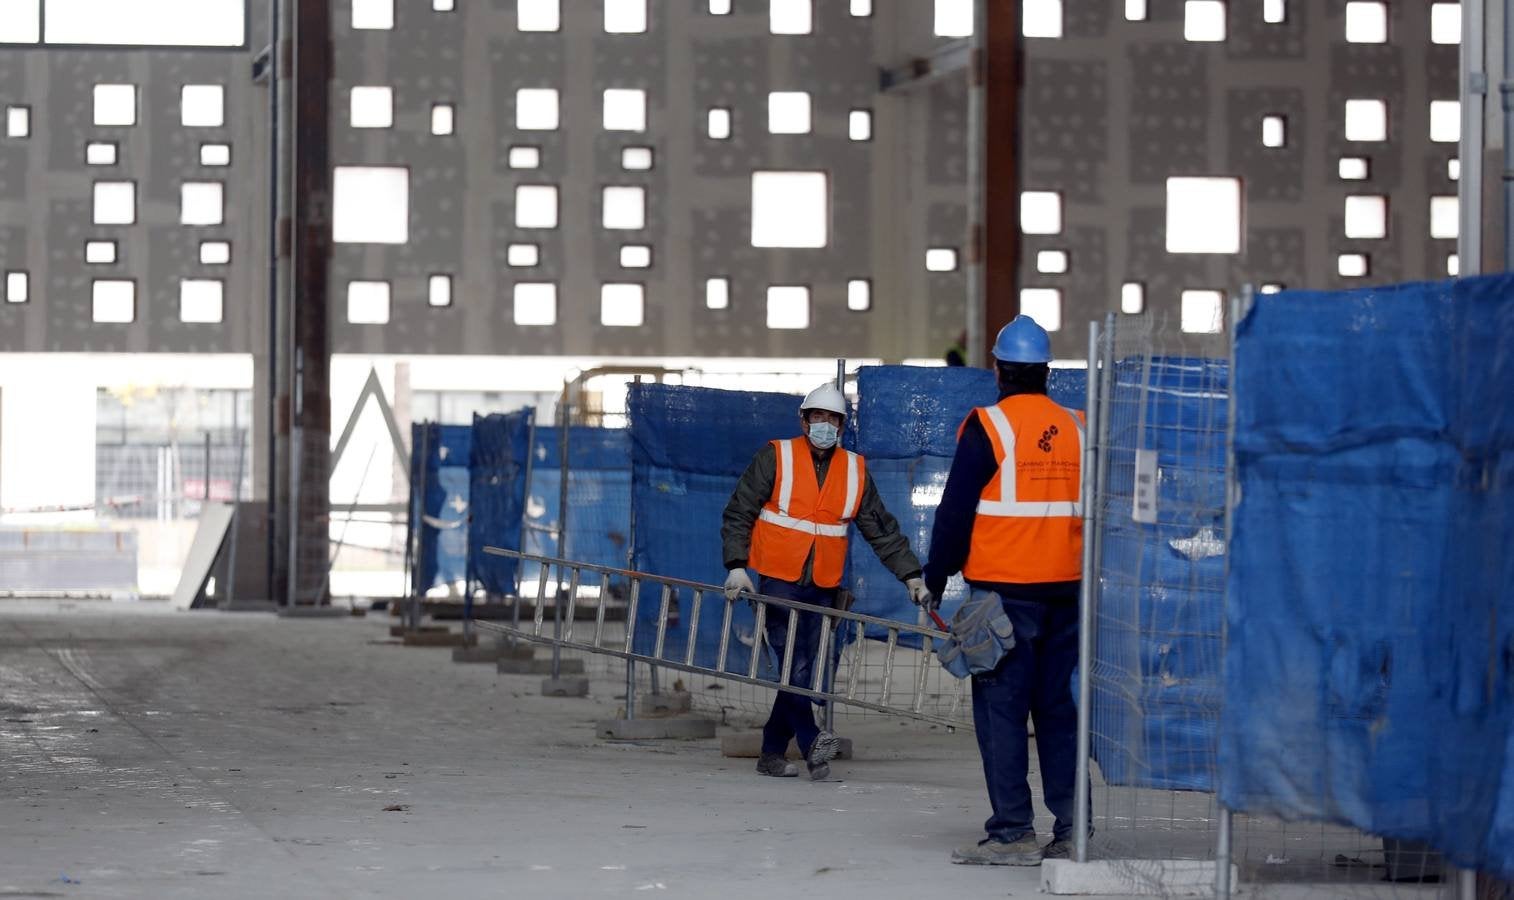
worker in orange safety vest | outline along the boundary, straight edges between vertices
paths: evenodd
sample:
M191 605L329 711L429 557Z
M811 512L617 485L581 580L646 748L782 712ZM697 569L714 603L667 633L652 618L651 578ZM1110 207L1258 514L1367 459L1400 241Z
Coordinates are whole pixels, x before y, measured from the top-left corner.
M1049 334L1031 318L1020 314L999 332L993 349L1000 400L993 405L975 409L962 424L953 461L934 520L925 580L930 595L940 598L949 577L960 571L976 597L997 595L1013 629L1014 643L994 670L972 675L973 716L992 812L985 824L986 838L953 852L953 863L1037 866L1043 859L1069 856L1075 809L1076 711L1070 683L1078 658L1078 607L1082 562L1082 464L1085 436L1081 414L1063 408L1046 396L1051 354ZM1028 774L1027 716L1033 717L1045 804L1055 818L1052 840L1043 847L1037 840Z
M882 562L906 587L915 603L927 600L919 562L894 518L883 505L862 456L838 446L847 411L845 397L837 387L829 383L812 390L799 406L802 436L772 441L757 453L741 477L723 513L722 537L728 599L750 592L834 608L846 563L849 529L854 524ZM797 775L797 768L784 757L790 740L796 740L813 780L824 780L841 744L832 732L817 728L810 698L780 689L765 725L758 773L781 778ZM789 684L808 688L812 683L820 623L818 614L801 612L796 628ZM775 605L767 606L766 639L780 659L785 652L790 611ZM755 586L746 568L756 569L760 579Z

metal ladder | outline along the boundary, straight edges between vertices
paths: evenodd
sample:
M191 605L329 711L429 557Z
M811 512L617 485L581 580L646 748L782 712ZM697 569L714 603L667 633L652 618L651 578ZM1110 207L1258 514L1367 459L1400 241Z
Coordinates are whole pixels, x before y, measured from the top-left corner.
M639 663L701 674L713 678L780 689L815 699L958 728L971 728L970 709L958 717L925 709L928 676L935 663L933 640L948 637L944 630L748 592L728 600L720 586L635 571L535 555L489 546L483 552L538 565L532 620L507 622L477 621L475 628L553 647L554 675L561 650L567 649L621 658L627 660L627 714L634 708L634 666ZM799 615L790 614L780 663L767 656L766 626L769 607L819 616L819 636L810 684L792 684L793 658ZM700 661L700 624L706 602L721 604L720 632L712 664ZM902 697L895 677L902 637L919 638L921 655ZM621 579L630 585L624 602L626 633L607 625L612 579ZM749 646L731 647L737 603L752 604L754 622ZM863 680L871 645L879 642L864 635L868 626L883 632L881 677L876 685ZM641 594L646 585L658 588L658 611L654 621L637 623ZM670 622L686 609L687 628L672 627L689 637L680 652L669 653ZM578 625L578 612L593 609L593 619ZM768 671L777 667L777 679L761 677L765 663ZM552 621L547 622L547 605L552 606ZM693 600L686 606L681 602L686 594ZM737 634L737 645L748 643Z

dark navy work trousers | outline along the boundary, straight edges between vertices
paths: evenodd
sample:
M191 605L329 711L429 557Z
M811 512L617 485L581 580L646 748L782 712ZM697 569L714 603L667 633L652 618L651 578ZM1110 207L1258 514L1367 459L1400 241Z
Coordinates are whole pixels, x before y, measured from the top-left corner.
M807 757L819 730L814 719L814 702L805 696L780 690L776 695L770 716L763 728L762 754L784 754L791 739L796 739L800 752ZM800 613L796 629L789 684L810 689L813 683L815 658L818 651L821 617L813 613ZM797 584L761 575L757 590L764 595L828 607L834 606L838 589ZM780 670L788 638L789 610L775 605L768 605L766 615L766 636Z

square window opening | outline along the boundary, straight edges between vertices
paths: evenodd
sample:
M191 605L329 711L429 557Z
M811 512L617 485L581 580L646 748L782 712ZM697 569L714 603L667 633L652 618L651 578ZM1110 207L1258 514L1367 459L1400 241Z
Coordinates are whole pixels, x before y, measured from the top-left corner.
M1120 307L1122 314L1133 315L1143 313L1145 306L1145 285L1140 282L1126 282L1121 286Z
M1240 252L1243 229L1243 209L1240 179L1225 177L1175 177L1167 179L1166 248L1169 253L1193 253L1236 254Z
M813 13L811 0L770 0L769 5L770 33L777 35L798 35L811 33L813 26Z
M752 174L752 246L757 247L782 248L820 248L828 245L830 217L830 186L828 173L815 171L757 171Z
M808 134L811 130L811 99L808 92L771 92L768 96L768 129L771 134Z
M785 329L804 329L810 326L810 289L805 286L769 286L767 290L767 327L774 330Z
M179 317L182 322L194 324L216 324L222 322L224 309L224 282L219 279L182 279L180 283L180 306Z
M859 312L868 311L871 307L871 281L867 279L850 279L847 283L847 306L850 311Z
M607 229L620 230L637 230L645 228L646 220L646 193L644 188L639 186L610 186L604 188L602 194L602 226Z
M185 127L222 127L224 123L224 86L217 84L203 84L201 85L185 85L181 90L181 125Z
M605 283L601 289L601 324L610 327L639 327L644 323L645 286L638 283Z
M652 264L652 248L648 245L627 244L621 247L619 253L619 263L622 268L633 269L642 269L649 268Z
M1184 39L1191 42L1222 42L1226 40L1227 24L1227 15L1226 4L1221 0L1185 0L1184 11Z
M716 310L723 310L729 307L730 284L727 278L717 278L708 278L705 287L705 304L707 309Z
M1060 193L1049 191L1023 191L1020 197L1020 215L1021 231L1026 234L1053 235L1061 233L1063 227L1062 198Z
M529 229L548 229L557 228L559 219L558 204L558 187L554 185L517 185L515 195L515 223L518 228Z
M622 169L629 171L642 171L651 170L654 165L654 150L650 147L626 147L622 149L621 158Z
M928 272L948 272L955 271L958 267L958 251L953 248L929 248L926 252L925 264Z
M523 88L516 91L516 129L526 131L549 131L558 129L560 116L558 90L550 88Z
M98 127L125 127L134 126L137 121L137 87L132 84L96 84L93 89L93 124Z
M513 286L513 316L515 324L526 326L550 326L556 323L557 285L551 282L520 282Z
M1060 330L1062 322L1062 292L1059 288L1021 288L1019 299L1021 313L1028 316L1048 332L1055 332Z
M333 241L343 243L402 244L408 243L409 205L409 169L402 167L337 166L334 171L333 186Z
M453 279L451 275L443 274L431 274L428 279L428 285L427 302L430 307L450 307L453 302Z
M1180 297L1180 326L1182 332L1198 334L1217 334L1223 331L1223 317L1224 293L1217 290L1182 290Z
M347 321L352 324L387 324L390 320L391 286L387 281L352 281L348 283L347 298Z
M640 132L646 130L647 116L645 91L638 89L608 89L603 92L603 128L607 131L619 131Z
M91 298L92 321L101 324L129 324L135 320L135 309L136 287L135 281L127 279L97 279L92 283Z
M507 265L511 267L528 268L538 266L540 259L539 245L524 243L510 244L507 249Z

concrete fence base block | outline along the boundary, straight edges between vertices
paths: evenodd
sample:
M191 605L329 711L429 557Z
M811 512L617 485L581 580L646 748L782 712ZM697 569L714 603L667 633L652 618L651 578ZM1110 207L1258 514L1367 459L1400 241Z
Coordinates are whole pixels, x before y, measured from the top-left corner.
M689 712L692 708L692 695L686 691L676 691L669 693L661 693L644 695L639 698L637 715L650 717L671 716Z
M1041 892L1056 895L1110 895L1178 897L1208 897L1213 895L1217 870L1215 862L1196 860L1103 860L1080 863L1065 859L1045 860L1041 865ZM1231 865L1231 882L1233 891L1239 887L1238 867Z
M402 638L408 634L417 633L445 633L449 631L448 627L444 625L421 625L414 629L410 629L403 625L391 625L389 631L391 637Z
M499 648L491 646L466 646L453 648L452 661L456 663L495 663L501 658Z
M500 658L496 664L497 672L501 674L540 675L550 675L552 670L550 658L538 659L522 659ZM561 659L559 667L559 674L581 675L585 672L583 659Z
M710 719L687 717L668 718L603 720L596 723L596 735L602 739L619 740L710 739L716 735L716 723Z
M548 678L543 680L541 684L541 695L547 697L587 697L589 690L589 679L584 676L566 676L558 678Z
M318 606L312 605L302 605L298 606L282 606L278 608L277 615L282 618L326 618L347 617L351 615L349 608L344 606L340 607L327 605Z
M758 758L761 754L762 736L760 732L740 732L722 736L721 741L722 756L734 758ZM854 746L851 738L840 737L840 750L836 759L847 760L854 758ZM796 742L791 739L786 754L787 758L793 760L803 759Z
M464 647L476 645L477 641L477 635L466 635L444 631L442 632L408 632L403 635L403 646L430 647Z
M502 640L496 647L496 659L526 660L535 659L535 645L528 642L513 643Z

